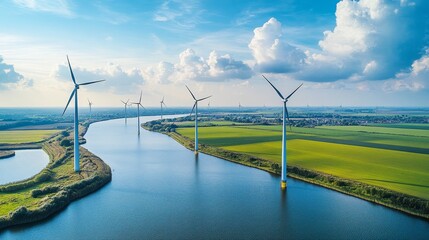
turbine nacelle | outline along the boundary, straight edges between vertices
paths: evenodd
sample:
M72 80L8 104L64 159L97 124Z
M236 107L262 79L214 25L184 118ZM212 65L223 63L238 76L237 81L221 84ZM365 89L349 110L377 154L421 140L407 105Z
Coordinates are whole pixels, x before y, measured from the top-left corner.
M199 101L202 101L211 97L213 96L211 95L203 98L197 99L188 87L189 86L185 85L189 92L193 98L195 102L192 109L190 113L190 115L192 114L196 106Z
M277 88L263 75L262 75L265 79L272 87L277 93L284 103L284 110L286 114L286 116L288 120L289 123L290 121L286 104L287 103L289 98L304 84L302 83L290 94L285 98ZM290 127L291 129L291 125L289 125Z

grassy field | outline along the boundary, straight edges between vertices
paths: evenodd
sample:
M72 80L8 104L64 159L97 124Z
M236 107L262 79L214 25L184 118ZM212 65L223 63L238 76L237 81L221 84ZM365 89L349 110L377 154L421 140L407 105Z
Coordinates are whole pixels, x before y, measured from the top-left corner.
M293 128L292 132L288 132L288 164L302 167L362 182L419 197L429 200L429 130L425 130L425 126L408 124L400 127L363 127ZM269 160L280 164L281 146L281 126L220 126L218 127L203 127L199 129L200 143L219 147L236 152L249 154ZM192 139L194 135L194 128L178 128L177 132ZM417 132L407 130L418 130Z
M245 123L238 123L230 121L199 121L199 125L200 127L211 126L225 126L242 125L249 125ZM176 125L180 127L193 127L195 126L195 122L193 121L185 121L181 122L175 122Z
M58 130L13 130L9 131L0 131L0 144L17 144L35 142L39 142L53 135L58 132L60 131Z

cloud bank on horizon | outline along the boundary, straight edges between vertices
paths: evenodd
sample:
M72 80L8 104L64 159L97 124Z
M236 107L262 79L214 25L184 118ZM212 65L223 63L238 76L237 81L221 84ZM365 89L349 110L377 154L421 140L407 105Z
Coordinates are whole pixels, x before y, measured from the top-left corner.
M281 79L306 81L316 88L322 84L335 84L339 86L349 83L354 84L357 90L367 90L369 85L385 92L408 91L415 92L429 88L429 1L419 0L340 0L336 6L334 27L324 31L317 47L305 45L295 41L292 34L273 16L260 26L254 26L253 34L247 43L248 58L234 57L235 53L226 53L220 49L211 49L208 55L202 56L190 47L185 47L183 51L176 55L176 61L160 61L147 66L139 65L130 70L126 70L120 65L111 63L101 68L87 69L76 66L75 74L86 79L109 79L109 86L105 87L110 91L121 94L129 92L135 88L145 84L178 84L186 81L203 82L229 82L246 81L265 73ZM174 1L168 1L163 3L153 16L153 21L162 23L170 21L177 22L197 9L198 1L193 1L188 5ZM70 4L67 0L47 1L14 0L16 5L36 11L63 15L67 17L76 16L70 9ZM3 63L0 57L0 89L6 89L12 83L27 82L26 87L30 81L14 70L14 65ZM58 65L50 76L57 80L69 80L69 73L65 65ZM196 24L177 24L187 29L192 29ZM197 17L206 11L198 10Z

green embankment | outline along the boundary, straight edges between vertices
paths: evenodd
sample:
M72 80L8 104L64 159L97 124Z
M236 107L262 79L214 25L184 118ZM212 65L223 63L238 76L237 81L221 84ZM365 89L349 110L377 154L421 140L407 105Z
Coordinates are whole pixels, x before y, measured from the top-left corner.
M0 186L0 229L15 225L37 221L48 217L64 208L75 199L83 197L99 189L111 180L111 172L110 167L99 158L88 151L84 148L80 147L81 155L81 172L75 173L73 169L73 148L67 140L72 140L69 134L59 135L43 143L43 148L50 158L48 166L38 174L26 180L21 181ZM82 136L86 129L79 134Z
M33 143L40 142L49 137L59 132L59 130L12 130L10 131L0 131L0 144L12 144Z
M357 131L358 127L348 131L349 127L336 127L332 129L322 128L293 128L292 132L288 132L288 165L301 167L307 169L384 188L424 199L429 199L429 137L425 137L426 132L418 132L418 136L413 136L409 133L401 135L403 128L382 129L382 127L376 127L378 131ZM254 156L280 164L281 150L281 126L250 126L242 127L225 126L221 127L203 127L199 129L199 143L221 148L230 151ZM184 128L178 128L177 132L191 140L194 136L194 129ZM364 130L369 127L361 127ZM429 130L418 130L429 132Z

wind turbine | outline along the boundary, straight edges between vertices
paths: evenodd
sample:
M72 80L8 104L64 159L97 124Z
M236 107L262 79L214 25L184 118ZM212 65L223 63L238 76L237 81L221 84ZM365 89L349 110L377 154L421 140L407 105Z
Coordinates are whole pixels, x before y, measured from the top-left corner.
M160 101L161 109L161 120L163 117L163 104L166 108L167 107L165 103L164 102L164 98L163 96L162 101Z
M71 94L68 101L66 106L62 114L63 116L68 106L73 97L74 97L75 102L74 111L74 168L75 172L79 172L80 171L79 160L79 140L78 127L79 123L78 116L78 90L80 86L93 84L96 83L104 81L106 80L102 80L94 81L78 84L77 84L74 76L68 56L67 55L67 59L70 72L72 80L74 84L74 89Z
M191 111L190 116L194 110L195 108L195 150L195 154L198 154L198 102L209 98L212 96L205 97L200 99L196 99L196 98L189 88L185 85L188 90L190 93L195 102Z
M242 106L240 102L239 102L238 106L239 108L239 112L241 112L241 110Z
M142 92L141 90L140 99L139 97L139 102L131 102L131 104L133 104L137 105L138 115L137 113L138 123L138 135L140 135L140 115L139 110L140 106L144 109L145 109L141 103L142 96Z
M124 111L125 117L125 124L127 124L127 104L128 106L129 98L125 103L122 99L121 101L124 105L125 113Z
M93 103L88 99L86 100L88 100L89 108L89 116L90 114L89 118L91 119L92 113L92 107Z
M288 100L303 84L299 85L294 91L285 98L275 86L263 75L262 75L265 79L273 88L277 93L282 100L283 102L283 115L282 136L282 160L281 181L281 188L284 189L287 187L287 179L286 150L286 116L288 120L289 123L289 117L287 108L286 104Z

